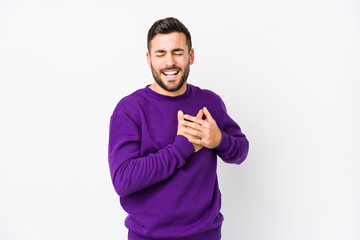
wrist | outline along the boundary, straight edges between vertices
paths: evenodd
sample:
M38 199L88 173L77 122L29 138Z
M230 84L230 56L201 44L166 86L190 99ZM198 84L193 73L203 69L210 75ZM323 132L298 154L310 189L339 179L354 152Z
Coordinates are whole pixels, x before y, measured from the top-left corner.
M219 129L218 135L217 133L217 138L216 139L218 140L216 140L214 148L217 148L220 144L222 140L222 133Z

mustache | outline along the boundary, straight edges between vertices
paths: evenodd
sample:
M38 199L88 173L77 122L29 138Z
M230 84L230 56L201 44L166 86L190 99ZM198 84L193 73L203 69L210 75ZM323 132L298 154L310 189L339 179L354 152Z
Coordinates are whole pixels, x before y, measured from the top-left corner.
M173 70L179 70L180 72L181 68L176 66L172 66L170 67L164 68L160 70L160 71L164 72L162 71Z

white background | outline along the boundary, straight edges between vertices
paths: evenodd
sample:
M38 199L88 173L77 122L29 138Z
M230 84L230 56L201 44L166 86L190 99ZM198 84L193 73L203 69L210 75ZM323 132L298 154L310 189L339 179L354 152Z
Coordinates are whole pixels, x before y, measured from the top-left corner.
M360 2L355 0L243 1L148 1L82 0L42 1L0 0L0 145L0 240L47 239L126 239L127 230L123 224L125 216L111 183L107 160L107 151L109 118L117 102L126 95L153 82L145 57L147 32L154 21L169 16L178 17L192 32L195 61L188 82L214 91L224 98L229 113L240 125L250 142L250 152L247 160L240 166L228 165L219 160L218 174L223 196L223 240L299 239L360 240L360 83Z

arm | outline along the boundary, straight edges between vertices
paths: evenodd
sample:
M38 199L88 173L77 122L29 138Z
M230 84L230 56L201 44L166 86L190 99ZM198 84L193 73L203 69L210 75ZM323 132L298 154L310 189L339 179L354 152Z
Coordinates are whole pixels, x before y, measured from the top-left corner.
M224 161L228 163L241 164L246 158L248 153L249 147L249 143L246 137L242 132L239 126L227 113L224 105L222 102L223 118L222 137L220 144L215 148L220 158Z
M224 160L225 162L239 164L243 162L247 156L249 145L248 141L245 136L241 131L239 125L228 116L225 106L222 102L222 121L223 125L221 130L205 106L203 109L206 119L204 120L200 118L187 115L183 116L187 121L181 121L182 126L181 131L193 137L189 137L189 141L194 144L198 144L211 149L215 149L220 158Z
M174 174L175 170L183 166L186 160L194 151L193 145L183 136L176 136L174 142L154 153L144 156L140 156L140 146L141 134L139 128L131 118L125 111L119 110L112 115L110 123L109 150L109 165L113 184L116 191L120 196L126 196L135 192L146 188L152 185L168 178Z

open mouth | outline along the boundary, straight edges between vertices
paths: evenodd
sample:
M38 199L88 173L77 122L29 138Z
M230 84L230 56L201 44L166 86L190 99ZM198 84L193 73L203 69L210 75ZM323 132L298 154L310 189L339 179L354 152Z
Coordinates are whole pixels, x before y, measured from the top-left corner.
M170 70L166 71L162 71L162 75L163 74L167 77L174 77L181 71L177 70Z

